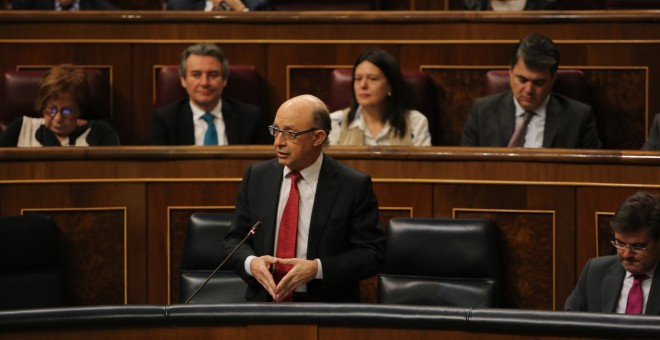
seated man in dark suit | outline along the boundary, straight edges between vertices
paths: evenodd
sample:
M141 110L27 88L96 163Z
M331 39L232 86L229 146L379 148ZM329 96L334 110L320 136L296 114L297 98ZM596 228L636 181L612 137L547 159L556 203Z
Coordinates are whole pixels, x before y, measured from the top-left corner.
M559 53L553 42L547 37L537 34L531 34L521 40L515 49L510 64L510 90L477 99L470 110L461 140L461 145L466 146L580 148L600 148L601 144L596 128L596 124L591 107L551 91L559 64Z
M256 222L260 221L264 224L249 241L244 243L229 260L229 264L248 284L246 301L276 301L360 302L359 281L375 275L382 267L385 238L380 226L377 202L369 176L339 163L323 153L331 126L328 109L322 101L310 94L291 98L281 105L269 130L273 137L277 158L249 166L245 173L236 201L236 208L232 228L224 241L225 254L237 246Z
M656 114L652 124L649 136L647 141L642 148L644 150L660 150L660 113Z
M11 8L14 10L56 10L63 11L68 10L72 11L83 10L119 10L118 7L104 0L11 0Z
M612 244L616 249L616 255L598 257L590 259L585 266L576 287L565 303L565 309L569 311L584 311L593 312L660 315L660 269L658 265L660 258L660 196L643 192L639 192L630 196L620 207L611 221L611 227L614 233Z
M227 83L229 72L228 59L219 47L214 44L199 44L188 47L181 55L180 70L181 83L189 97L157 109L153 111L150 138L150 145L217 145L240 144L268 144L272 141L261 115L261 111L259 107L232 99L222 97L223 90Z
M168 0L166 7L167 10L197 10L212 11L216 10L235 11L243 11L266 10L270 9L270 0Z

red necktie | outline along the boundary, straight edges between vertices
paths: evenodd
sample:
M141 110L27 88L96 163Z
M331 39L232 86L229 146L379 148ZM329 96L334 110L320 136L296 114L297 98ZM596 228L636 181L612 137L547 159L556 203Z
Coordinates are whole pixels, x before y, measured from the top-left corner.
M642 282L649 277L645 274L635 274L633 284L629 291L628 296L627 304L625 314L642 314L644 301L643 295L643 291L641 286Z
M525 138L527 130L527 128L532 116L533 116L535 112L525 111L523 115L523 118L520 122L516 127L507 146L510 147L524 147Z
M296 248L299 202L299 193L297 185L297 181L302 178L301 174L296 171L290 172L291 186L289 196L283 211L278 234L277 246L275 255L279 258L295 258L296 252ZM286 265L276 264L274 270L274 278L276 283L279 283L282 278L291 269L291 265ZM291 301L291 295L283 300L284 301Z

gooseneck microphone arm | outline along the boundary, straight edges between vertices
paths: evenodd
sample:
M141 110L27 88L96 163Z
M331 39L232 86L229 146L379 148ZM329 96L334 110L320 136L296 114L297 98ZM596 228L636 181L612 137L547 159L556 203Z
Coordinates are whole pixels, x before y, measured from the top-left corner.
M246 242L249 237L255 234L257 229L262 225L262 221L257 221L252 227L238 245L235 246L232 250L225 258L208 277L203 284L200 285L194 292L185 302L184 304L188 304L198 293L210 280L216 273L232 256L239 248L242 245Z

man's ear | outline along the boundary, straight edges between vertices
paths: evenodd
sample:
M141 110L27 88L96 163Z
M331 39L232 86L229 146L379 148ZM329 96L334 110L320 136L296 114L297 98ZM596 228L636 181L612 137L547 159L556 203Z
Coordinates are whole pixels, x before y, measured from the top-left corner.
M317 130L316 132L315 130L314 145L316 146L323 145L325 141L328 137L328 134L323 130Z

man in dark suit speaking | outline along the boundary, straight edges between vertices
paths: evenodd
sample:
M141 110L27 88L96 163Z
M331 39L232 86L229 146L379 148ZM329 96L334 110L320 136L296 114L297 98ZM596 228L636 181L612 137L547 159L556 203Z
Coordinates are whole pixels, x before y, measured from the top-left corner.
M565 309L569 311L580 311L614 313L660 315L660 269L658 265L660 258L660 197L644 192L639 192L630 196L619 208L611 221L611 227L615 235L611 242L618 254L593 258L586 263L577 285L565 304Z
M150 136L150 145L217 145L240 144L268 144L270 140L266 127L262 120L260 107L222 96L223 90L227 84L229 73L229 61L218 45L202 43L188 47L182 54L179 68L181 83L189 97L157 109L153 111Z
M331 123L327 107L316 96L304 95L290 99L280 106L270 131L274 138L276 158L265 162L251 165L245 172L236 201L236 207L232 229L226 237L224 246L226 255L243 239L252 226L259 221L263 222L262 226L251 239L240 247L229 261L234 269L248 284L246 301L295 301L360 302L359 281L371 277L380 271L384 254L384 235L380 227L377 202L369 176L343 165L324 154L322 150L328 141Z
M595 120L590 106L561 95L551 92L559 65L559 53L553 42L548 38L539 34L531 34L522 39L514 51L510 64L510 90L477 99L470 110L461 140L461 145L467 146L580 148L600 148L601 144L597 133Z

